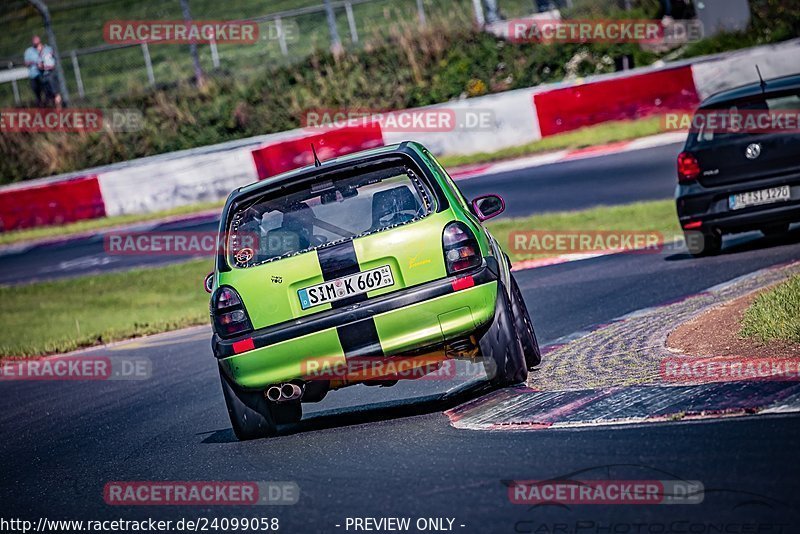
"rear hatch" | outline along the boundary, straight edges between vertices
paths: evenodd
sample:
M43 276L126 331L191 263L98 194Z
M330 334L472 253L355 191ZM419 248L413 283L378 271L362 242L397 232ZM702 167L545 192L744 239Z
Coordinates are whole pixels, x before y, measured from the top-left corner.
M220 273L220 284L233 286L241 296L254 328L261 328L352 304L446 276L441 240L443 228L452 218L448 211L437 213L439 202L430 184L413 161L395 160L353 169L337 175L325 174L299 185L284 187L256 196L237 207L229 218L227 259L232 271Z
M699 181L702 185L708 187L729 185L773 178L800 173L800 132L795 128L778 128L770 126L767 130L748 133L735 133L735 130L721 128L716 131L702 128L690 134L686 150L694 154L699 162L701 170ZM783 94L774 96L763 96L743 102L733 103L699 111L711 115L718 113L728 116L736 115L752 120L779 114L800 116L800 94Z

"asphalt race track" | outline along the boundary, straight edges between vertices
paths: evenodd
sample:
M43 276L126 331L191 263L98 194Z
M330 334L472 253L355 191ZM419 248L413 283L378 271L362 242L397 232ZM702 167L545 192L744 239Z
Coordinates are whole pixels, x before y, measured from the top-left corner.
M675 161L681 145L669 145L660 147L606 156L583 159L482 177L476 177L459 181L459 186L467 197L472 198L482 193L498 193L508 200L506 216L522 216L550 211L581 209L599 205L623 204L643 200L669 199L674 193L676 177ZM109 255L104 251L103 237L91 237L52 244L20 249L14 252L0 252L0 284L7 284L64 277L148 265L158 265L182 260L187 258L162 255ZM216 216L202 219L158 225L144 225L141 231L186 231L193 232L216 231L218 222Z
M371 516L452 518L455 532L579 532L583 533L682 532L796 532L790 525L800 524L800 473L794 445L800 442L800 416L782 415L569 430L481 432L454 429L442 411L487 392L483 385L440 381L406 383L394 388L355 387L332 393L319 405L307 405L305 420L272 439L237 443L230 429L209 340L210 328L199 327L89 351L115 357L145 358L152 364L152 377L142 381L2 382L0 455L3 459L2 506L20 517L31 519L195 519L199 517L279 517L282 532L344 532L347 518ZM751 272L800 258L800 230L779 239L765 239L755 232L728 240L722 256L695 260L685 253L616 255L519 272L517 276L542 344L634 311L684 297ZM462 182L467 194L494 190L508 196L511 214L519 214L516 202L556 209L670 196L672 185L672 157L664 152L662 163L640 161L638 172L625 173L608 166L603 188L585 185L599 173L575 176L598 165L598 159L567 163L570 172L539 179L556 168L539 168L522 184L508 175ZM598 477L623 480L697 479L706 487L702 504L666 506L514 505L508 500L507 481ZM300 488L300 501L292 506L225 507L112 507L103 502L103 487L108 481L294 481ZM6 256L2 260L4 281L23 279L23 265ZM630 198L624 197L621 184L650 182ZM28 264L38 264L41 252L29 251ZM628 161L627 154L602 159Z
M624 204L639 201L659 200L673 197L676 183L676 160L683 144L673 144L653 148L561 162L532 169L507 172L488 177L478 177L457 181L466 198L473 198L479 194L494 193L502 195L507 201L506 217L521 217L541 212L584 209L594 206Z
M656 522L797 523L800 475L793 444L800 439L800 418L793 416L763 416L694 423L677 422L621 428L523 432L478 432L453 429L441 411L482 393L477 389L445 402L434 395L454 386L446 383L418 382L416 403L396 400L373 405L399 396L392 389L359 387L332 393L299 424L275 439L238 443L230 430L205 326L98 350L104 354L149 358L154 370L150 380L70 383L24 382L3 384L2 409L3 506L23 516L74 519L267 515L278 517L285 532L341 531L346 517L369 516L454 517L461 532L533 532L533 527L576 522ZM517 275L543 343L632 311L685 296L752 271L800 257L800 234L781 240L750 239L715 258L694 260L682 255L620 255L521 272ZM623 480L676 478L702 481L707 491L702 505L605 507L523 506L510 504L502 480L565 478L584 470ZM101 497L105 482L127 480L216 480L295 481L301 489L300 503L290 507L231 508L109 507Z

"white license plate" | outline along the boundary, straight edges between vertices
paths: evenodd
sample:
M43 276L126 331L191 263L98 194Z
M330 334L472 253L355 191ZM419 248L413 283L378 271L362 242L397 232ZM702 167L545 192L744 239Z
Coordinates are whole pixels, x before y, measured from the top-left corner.
M298 294L302 309L306 309L347 298L394 285L394 280L390 267L386 265L381 267L347 276L298 290Z
M741 209L747 207L761 205L790 200L790 186L784 186L767 189L736 194L729 197L729 207L733 210Z

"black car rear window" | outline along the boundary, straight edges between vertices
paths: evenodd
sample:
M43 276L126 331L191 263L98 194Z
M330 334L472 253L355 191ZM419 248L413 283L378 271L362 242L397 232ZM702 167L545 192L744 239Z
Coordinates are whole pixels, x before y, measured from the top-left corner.
M431 213L433 206L431 191L417 171L407 164L394 164L365 168L330 177L324 177L304 185L262 195L238 207L230 218L227 240L228 264L238 268L246 268L387 229L419 220Z
M766 95L744 101L732 102L698 110L699 113L729 112L733 114L737 112L776 111L796 112L800 111L800 92L786 94ZM728 139L754 135L750 133L738 133L731 131L717 131L700 128L696 131L689 134L688 149L707 148Z

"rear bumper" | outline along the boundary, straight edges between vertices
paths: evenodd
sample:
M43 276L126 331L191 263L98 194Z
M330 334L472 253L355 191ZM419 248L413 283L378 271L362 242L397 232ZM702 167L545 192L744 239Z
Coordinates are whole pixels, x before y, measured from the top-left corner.
M272 384L303 378L309 369L346 363L348 356L354 356L353 347L359 343L352 341L353 333L357 339L363 330L365 337L373 336L375 341L355 354L362 356L392 356L424 348L436 347L479 330L491 322L494 315L499 276L497 261L490 259L468 279L464 276L450 277L372 299L348 307L326 311L306 318L258 330L248 335L224 341L215 334L212 340L212 347L224 370L233 381L243 388L260 389ZM252 348L241 352L243 346Z
M800 175L792 175L776 179L762 180L726 186L706 187L699 184L679 185L676 194L678 215L682 227L686 230L701 231L707 233L718 232L724 234L756 230L765 226L785 223L800 222ZM729 209L729 197L733 194L790 185L791 200L736 210Z

